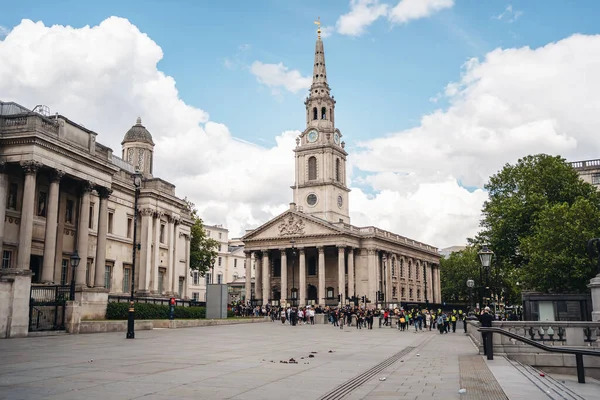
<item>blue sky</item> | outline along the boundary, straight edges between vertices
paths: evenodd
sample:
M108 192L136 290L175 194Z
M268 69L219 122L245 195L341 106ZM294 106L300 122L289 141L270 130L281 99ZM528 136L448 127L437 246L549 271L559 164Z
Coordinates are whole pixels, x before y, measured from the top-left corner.
M233 135L261 144L273 144L274 136L284 130L303 129L303 91L273 96L270 90L259 84L247 68L252 62L281 63L307 77L311 74L315 35L314 19L319 15L324 25L333 25L339 16L349 11L349 4L344 1L231 1L119 1L85 2L77 1L19 2L1 0L0 26L14 27L24 18L43 21L47 25L59 24L77 27L97 24L111 15L127 18L162 47L164 54L158 68L174 78L184 102L206 110L214 121L226 123ZM395 132L418 125L421 116L445 105L444 99L437 103L430 101L450 82L459 80L462 63L472 57L480 57L497 47L541 46L576 33L596 33L600 2L592 1L549 1L457 0L454 7L400 26L392 26L387 20L377 20L360 38L335 34L325 39L326 58L330 83L337 100L337 123L349 143ZM509 21L510 15L500 20L493 18L503 13L509 4L515 12L523 12L515 21ZM235 64L235 68L226 68L226 59Z
M516 0L374 0L136 1L132 0L27 2L0 0L0 99L16 101L30 108L41 103L99 133L98 140L119 153L122 136L140 115L156 141L154 172L177 185L177 196L192 198L207 223L229 226L233 236L261 224L286 209L294 179L293 151L296 131L305 130L304 101L312 72L316 27L313 22L319 15L328 35L324 39L329 82L336 100L336 125L342 131L349 155L350 210L353 225L373 225L441 247L462 244L478 230L481 206L488 197L483 184L504 165L532 153L559 154L570 160L600 158L597 128L600 124L600 38L597 17L600 13L600 1Z

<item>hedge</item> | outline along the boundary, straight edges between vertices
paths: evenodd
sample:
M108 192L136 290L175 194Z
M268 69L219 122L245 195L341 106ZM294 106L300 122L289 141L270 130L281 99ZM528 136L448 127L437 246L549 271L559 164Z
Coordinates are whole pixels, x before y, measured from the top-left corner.
M169 306L149 303L135 303L135 318L140 320L151 319L169 319ZM107 306L106 319L111 320L124 320L128 319L129 303L109 302ZM198 319L205 318L206 314L206 307L183 307L179 306L175 308L175 318L180 319Z

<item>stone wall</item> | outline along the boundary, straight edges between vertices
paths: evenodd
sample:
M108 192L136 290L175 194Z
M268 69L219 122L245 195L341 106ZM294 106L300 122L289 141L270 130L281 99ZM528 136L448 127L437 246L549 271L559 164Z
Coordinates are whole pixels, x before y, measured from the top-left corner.
M31 282L32 274L30 270L0 269L0 338L23 337L28 336L29 322L29 306Z

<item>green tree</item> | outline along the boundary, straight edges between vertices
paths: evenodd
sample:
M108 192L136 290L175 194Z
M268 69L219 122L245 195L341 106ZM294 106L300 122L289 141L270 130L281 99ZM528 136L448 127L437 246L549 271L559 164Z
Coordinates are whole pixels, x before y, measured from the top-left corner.
M489 200L485 202L482 210L483 218L481 225L483 229L476 241L480 243L487 243L495 253L491 286L497 288L510 288L517 291L515 279L525 283L527 288L545 290L551 289L539 280L526 278L537 268L541 268L544 263L558 265L554 260L557 251L573 258L585 249L586 242L591 236L579 242L570 240L560 232L564 228L557 224L550 224L549 217L567 209L556 209L553 214L549 211L556 205L566 205L568 210L579 198L587 200L588 208L578 208L578 212L590 212L594 209L600 209L600 199L595 187L581 180L575 170L562 157L540 154L523 157L514 165L506 164L502 170L492 177L485 186L489 194ZM600 224L600 220L592 212L588 217L594 220L589 224ZM558 290L575 289L572 285L563 286L557 285ZM550 238L556 238L560 243L549 243ZM551 247L541 252L542 243ZM571 268L562 263L562 268ZM586 217L579 213L578 218ZM552 232L543 230L557 230Z
M200 275L203 276L212 268L217 257L220 244L218 241L207 237L202 220L198 215L195 205L188 198L183 199L186 203L194 223L191 228L190 245L190 271L199 271Z
M440 261L440 276L442 296L443 301L451 303L460 302L469 303L469 289L466 284L468 279L473 279L476 286L481 286L480 270L481 266L477 253L478 249L473 246L468 246L463 250L451 253L448 257L442 257ZM477 302L477 291L473 289L473 303Z

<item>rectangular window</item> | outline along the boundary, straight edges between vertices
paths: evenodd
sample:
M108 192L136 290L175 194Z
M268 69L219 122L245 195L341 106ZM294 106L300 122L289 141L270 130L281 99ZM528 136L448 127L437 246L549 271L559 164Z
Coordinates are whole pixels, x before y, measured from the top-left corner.
M207 230L206 232L206 236L209 237L211 236L211 231Z
M194 271L193 274L193 285L198 285L199 283L199 273L196 271Z
M127 238L132 238L133 224L133 218L127 218Z
M65 222L71 224L73 223L74 202L72 199L71 199L67 199L66 204Z
M61 265L60 285L65 285L67 282L68 271L69 263L69 259L63 259Z
M234 260L234 268L237 268L237 261L239 260L235 259Z
M199 293L197 292L193 292L192 294L192 298L194 301L198 301L199 299Z
M212 275L211 273L207 273L205 276L206 278L206 285L212 284L212 279L211 281Z
M179 279L179 283L178 290L179 298L182 298L183 296L184 286L185 278L184 277L180 277Z
M160 226L160 243L165 243L164 236L165 230L165 226L166 225L162 224Z
M105 265L105 269L104 284L105 289L111 290L112 266L110 265Z
M9 190L9 195L7 199L7 208L10 209L16 209L17 207L18 186L18 184L16 183L10 183Z
M108 215L108 233L112 234L113 232L113 228L114 214L113 212L109 212Z
M397 289L396 287L392 287L392 297L395 298L397 297Z
M94 209L95 205L94 203L90 203L89 212L89 229L93 229L94 227Z
M218 266L221 266L222 264L222 257L218 257Z
M37 216L44 217L46 217L46 212L47 196L47 192L43 191L39 191L41 192L38 192L38 201L37 212Z
M220 231L218 234L218 238L221 239L222 238L222 234Z
M592 184L596 185L600 185L600 175L599 173L595 173L591 175Z
M3 251L2 268L11 268L12 255L12 251L8 250L5 250Z
M223 276L222 274L218 274L217 277L217 284L221 284L223 283L222 280Z
M126 293L130 292L131 283L130 278L131 280L131 267L124 267L123 272L123 284L122 293Z

